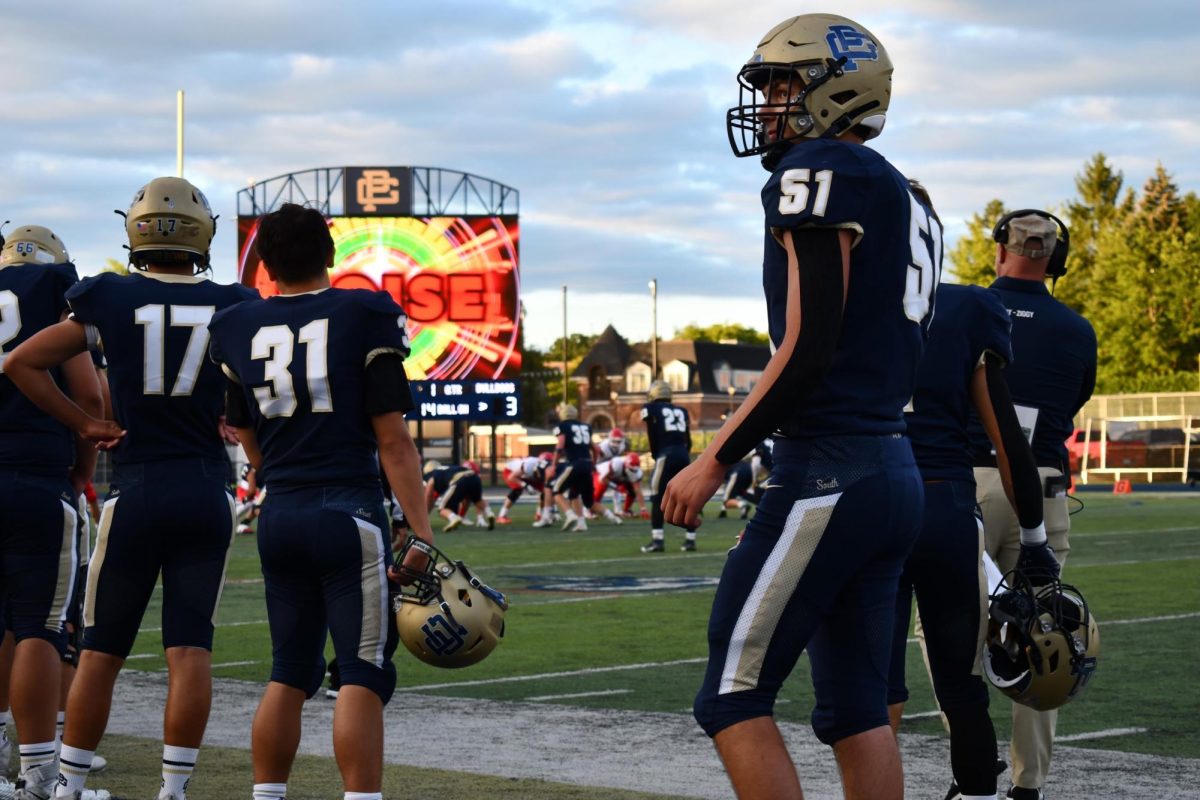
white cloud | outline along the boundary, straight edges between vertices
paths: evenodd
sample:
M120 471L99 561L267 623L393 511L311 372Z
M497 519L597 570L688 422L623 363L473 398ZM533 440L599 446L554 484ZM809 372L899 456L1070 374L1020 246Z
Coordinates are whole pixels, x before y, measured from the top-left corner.
M126 207L135 189L154 175L174 172L174 90L188 90L187 175L207 192L222 219L215 246L218 277L233 278L235 196L247 181L312 167L359 163L440 165L494 178L521 190L523 281L531 296L567 282L581 291L639 297L650 274L695 285L693 307L721 320L719 294L758 304L761 231L758 191L765 177L754 159L734 160L725 141L724 110L737 98L734 76L762 33L798 8L780 0L745 5L718 0L522 0L425 4L354 0L336 8L309 0L191 4L160 15L132 2L54 3L6 7L0 14L0 50L7 55L0 96L6 114L0 160L0 219L56 225L86 274L121 252L122 228L110 209ZM1161 160L1185 191L1200 188L1200 7L1194 0L1076 3L915 0L902 8L883 0L849 0L837 8L879 34L896 64L896 90L889 126L877 145L893 162L928 185L952 239L989 198L1048 207L1071 197L1075 172L1097 151L1104 151L1137 188ZM54 46L45 45L46 19L54 14Z

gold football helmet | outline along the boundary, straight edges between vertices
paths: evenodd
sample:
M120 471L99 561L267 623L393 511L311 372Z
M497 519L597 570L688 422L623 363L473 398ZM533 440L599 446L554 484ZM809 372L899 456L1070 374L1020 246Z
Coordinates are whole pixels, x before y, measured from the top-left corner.
M6 239L0 252L0 266L20 263L60 264L70 262L69 253L60 238L46 227L35 225L20 225Z
M579 414L577 409L574 405L566 403L560 403L556 408L556 410L560 420L573 420L578 419Z
M201 191L185 179L176 177L161 177L153 180L137 191L125 218L132 264L142 268L147 261L146 254L165 251L189 254L198 270L208 269L209 261L209 248L216 229L216 219L206 198Z
M1023 573L1015 571L1007 576L991 598L984 664L987 679L1012 700L1040 711L1056 709L1075 698L1085 689L1097 667L1100 643L1097 623L1081 593L1074 587L1055 580L1035 588Z
M436 470L441 469L442 465L441 462L435 459L429 459L424 463L422 473L425 478L430 477Z
M660 380L656 380L650 384L648 392L648 397L649 401L662 400L670 401L673 397L671 387L666 381Z
M808 14L790 18L769 30L737 77L740 88L739 105L727 111L727 133L736 156L761 155L765 166L770 170L793 141L800 138L834 138L857 126L865 139L874 138L882 131L890 101L893 66L883 45L866 28L847 18L830 14Z
M459 668L478 663L493 651L505 633L504 615L509 605L504 595L482 583L462 561L452 561L439 549L411 535L395 559L402 566L406 556L414 549L425 554L428 560L426 569L418 570L400 566L403 587L393 602L400 639L411 653L423 662L442 668Z

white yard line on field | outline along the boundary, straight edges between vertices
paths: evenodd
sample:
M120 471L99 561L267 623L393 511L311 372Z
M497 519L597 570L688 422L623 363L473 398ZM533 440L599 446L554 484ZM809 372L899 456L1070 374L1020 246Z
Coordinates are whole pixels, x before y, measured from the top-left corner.
M1121 625L1179 620L1200 617L1200 612L1189 612L1185 613L1159 616L1128 619L1113 620L1100 623L1102 627L1114 625Z
M576 670L475 680L410 686L397 686L396 692L418 692L428 690L518 682L604 673L621 671L647 669L681 665L706 663L707 657L603 667L584 668Z
M1090 732L1081 733L1055 737L1055 743L1066 742L1074 742L1128 735L1140 734L1148 732L1146 728L1138 727L1128 727L1126 728L1116 728Z
M610 690L605 690L575 693L546 695L527 697L523 700L535 702L566 699L617 695L631 693L631 689L612 689Z

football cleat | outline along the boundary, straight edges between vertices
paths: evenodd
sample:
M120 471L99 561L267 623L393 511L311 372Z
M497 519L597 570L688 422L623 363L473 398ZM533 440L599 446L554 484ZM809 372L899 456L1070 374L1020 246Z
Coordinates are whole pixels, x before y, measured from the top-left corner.
M648 544L641 546L641 552L646 553L660 553L665 551L664 539L652 539Z
M513 524L511 519L504 517L496 517L495 520L495 524L502 525Z
M685 540L681 546L681 551L688 552L695 552L697 548L695 540Z
M99 755L94 755L89 771L89 774L94 774L102 772L108 767L108 763L107 759Z
M447 523L443 528L443 532L448 533L456 529L463 524L463 518L456 515L451 517Z
M562 531L566 531L573 530L576 523L579 519L573 512L567 514L561 528Z
M1040 789L1033 789L1014 786L1013 785L1007 793L1008 800L1045 800L1045 796Z
M723 506L718 513L717 517L722 519L727 517L727 511Z
M551 524L550 520L548 516L535 520L532 524L532 527L537 528L547 527Z
M575 522L574 526L569 530L572 532L586 532L588 529L586 520L582 518L578 518Z
M497 520L495 516L491 514L488 514L485 523L488 530L494 530L497 523Z
M949 790L944 800L962 800L963 795L956 782L952 780ZM1003 774L1007 767L1007 763L1002 759L997 758L996 773L997 777Z
M53 797L57 783L58 771L56 761L36 766L22 773L17 779L14 789L14 800L49 800Z

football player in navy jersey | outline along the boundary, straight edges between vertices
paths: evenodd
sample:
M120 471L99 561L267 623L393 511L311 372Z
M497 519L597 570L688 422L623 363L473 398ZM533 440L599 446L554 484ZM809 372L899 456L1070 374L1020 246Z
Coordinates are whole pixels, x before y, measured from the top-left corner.
M990 286L1010 312L1014 363L1006 372L1018 416L1030 442L1042 481L1046 535L1059 564L1064 566L1069 550L1070 518L1067 511L1068 466L1065 442L1073 430L1073 419L1093 393L1097 363L1097 338L1090 322L1051 296L1044 281L1065 274L1069 243L1069 230L1051 215L1037 209L1022 209L1003 216L993 230L997 279ZM997 459L979 421L973 417L970 432L978 500L984 519L986 547L1003 573L1018 565L1030 535L1007 503ZM1014 800L1041 800L1051 761L1057 710L1039 711L1014 702L1011 752L1013 785L1008 796Z
M77 797L107 722L114 682L132 646L160 573L163 581L163 641L170 678L164 721L163 781L159 797L183 799L206 725L211 699L211 653L214 623L235 523L228 456L219 430L224 384L220 371L206 359L209 321L216 311L258 296L245 286L217 284L196 273L207 269L215 219L203 194L183 178L157 178L138 191L124 220L134 269L128 274L104 273L84 280L67 292L72 316L24 344L22 390L41 407L88 439L113 448L114 478L101 515L96 552L88 568L81 661L69 697L57 797ZM102 348L107 358L114 420L97 420L57 390L46 369L91 348Z
M907 695L904 661L913 593L917 599L923 640L936 698L951 733L952 797L996 798L996 736L988 710L988 690L979 672L991 588L979 563L984 552L982 523L978 516L967 428L973 410L982 420L999 464L1007 502L1012 502L1027 540L1016 565L1036 587L1058 576L1059 566L1048 545L1042 511L1041 484L1032 450L1023 434L1005 380L1003 367L1012 360L1009 315L996 293L978 287L943 284L937 288L937 309L907 416L908 431L925 486L925 507L921 532L907 560L898 590L890 675L889 708L893 729L898 729ZM934 214L924 188L913 182L913 191Z
M817 736L834 748L847 798L900 799L903 785L899 754L887 715L888 666L898 577L919 525L924 491L905 432L903 409L911 398L941 265L941 228L911 192L904 176L864 142L881 133L891 98L892 63L879 40L856 22L829 14L810 14L786 20L767 33L739 75L741 102L727 113L728 136L737 155L759 155L770 176L761 194L765 216L763 278L770 334L775 350L757 385L701 456L668 485L663 510L672 524L697 524L699 511L717 489L727 468L774 431L774 469L756 513L725 563L709 620L709 665L695 704L695 716L714 741L740 798L801 798L799 777L772 717L775 696L803 649L808 651L816 698L812 721Z
M564 403L557 406L560 420L553 430L563 457L556 466L552 486L554 498L564 515L563 530L587 531L584 509L590 509L594 504L593 472L597 453L592 437L590 426L578 420L578 411L575 406Z
M490 530L494 529L496 522L494 515L482 494L482 482L476 470L466 464L440 467L425 474L425 490L426 508L431 511L436 503L440 515L448 521L442 531L450 532L462 525L465 520L459 512L471 506L476 509L477 517Z
M17 797L50 798L56 776L55 725L58 709L61 661L68 653L64 625L72 610L77 563L78 498L92 475L97 452L88 442L77 442L71 431L30 402L10 379L21 374L21 359L11 353L41 330L58 324L67 311L66 291L77 282L76 271L60 238L46 227L19 225L0 249L0 558L4 566L1 584L5 617L17 640L11 674L11 708L21 735ZM56 381L63 381L75 402L90 414L103 415L103 401L90 358L84 352L68 360L48 379L59 392Z
M639 415L646 426L650 449L655 462L650 482L651 517L652 539L640 549L644 553L664 552L664 528L663 499L665 489L673 478L690 463L691 436L689 415L686 409L673 405L671 388L665 381L655 380L648 390L648 401ZM686 524L686 537L681 549L685 551L696 551L696 524Z
M325 670L323 655L327 629L333 642L340 680L333 725L334 753L349 797L367 800L382 798L383 707L394 691L396 675L391 656L396 644L387 586L392 562L379 471L380 464L415 536L431 544L433 538L425 508L419 457L403 415L414 406L403 363L409 351L405 314L387 293L330 288L328 270L333 264L334 244L324 217L316 210L287 203L261 220L256 247L280 294L232 308L213 317L211 354L229 379L226 413L268 489L256 531L265 584L273 651L271 678L255 717L252 736L255 800L282 800L300 737L302 705L319 689ZM422 552L411 549L405 563L414 569L424 565Z

